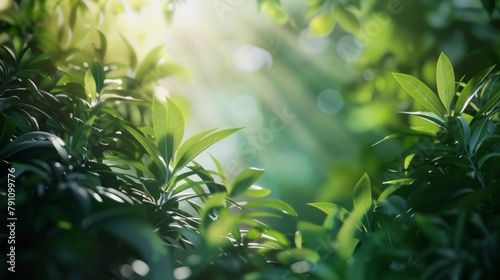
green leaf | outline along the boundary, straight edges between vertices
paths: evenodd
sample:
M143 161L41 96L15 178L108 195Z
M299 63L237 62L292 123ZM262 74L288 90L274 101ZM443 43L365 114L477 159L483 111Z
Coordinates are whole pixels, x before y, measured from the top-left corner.
M496 1L494 0L481 0L481 4L482 3L484 8L490 17L491 17L495 9L496 5Z
M365 213L362 209L355 209L345 220L342 226L337 235L337 239L339 246L337 251L340 256L345 260L350 258L356 246L359 241L355 236L357 231L359 231L363 217Z
M163 51L163 46L159 46L154 49L148 53L148 54L141 63L138 67L135 78L137 81L141 81L145 79L149 74L152 70L156 68L160 60L162 51Z
M167 164L170 164L174 157L174 153L178 148L182 140L184 133L184 118L181 111L168 97L165 105L156 98L153 99L153 126L155 139L161 154Z
M173 174L185 166L197 156L202 152L208 148L215 143L227 137L240 130L242 128L236 128L232 129L227 129L213 132L214 130L205 131L194 136L184 142L179 148L176 157L176 162L174 166Z
M92 69L88 69L85 74L84 79L84 85L85 91L87 98L89 98L91 103L94 104L96 101L97 85L92 73Z
M454 72L453 67L448 57L442 52L438 60L436 68L436 78L438 94L441 101L445 107L448 114L451 114L451 103L455 95L455 76Z
M335 11L332 6L331 8L330 8L326 11L316 16L310 21L309 26L309 32L311 35L320 36L326 36L330 34L333 30L335 26L336 19L335 18Z
M120 162L126 164L127 166L131 166L135 168L143 173L149 177L155 179L155 177L151 171L145 166L141 163L127 158L124 156L106 156L102 159L106 161Z
M484 83L486 78L494 68L496 66L492 66L492 67L485 69L475 76L469 81L461 92L456 103L455 108L455 114L457 115L462 114L472 99L477 93L481 87Z
M262 176L264 171L263 169L249 168L248 168L239 173L231 185L229 190L230 196L231 197L235 197L239 195L244 194L248 189L250 187Z
M368 226L370 229L370 225L368 217L368 211L370 211L373 202L372 201L371 184L369 176L365 173L355 186L353 196L353 202L355 210L359 209L364 211Z
M315 203L308 203L308 205L312 206L322 211L328 215L333 215L337 213L340 215L341 220L349 215L349 211L348 211L344 208L336 204L327 202L319 202Z
M6 144L10 142L10 140L15 132L16 124L15 120L9 117L2 113L0 113L0 147L4 147Z
M267 189L261 187L256 185L252 185L245 193L245 195L256 198L265 197L271 194L272 192L271 190Z
M441 118L441 119L446 120L444 114L446 113L446 109L435 94L429 87L419 80L409 75L398 73L393 73L393 75L397 81L402 87L405 91L409 93L414 99L426 108Z
M207 240L207 245L214 247L219 247L228 242L227 235L231 232L233 232L233 229L238 226L239 221L241 216L235 215L226 215L220 219L210 223L204 235Z
M481 145L483 141L487 139L488 130L488 126L491 121L489 117L487 116L483 116L474 120L478 120L473 124L471 128L472 134L470 138L469 146L469 150L471 154L471 155L475 155Z
M395 133L385 137L381 140L373 144L372 146L375 146L383 142L394 139L404 137L410 137L408 136L415 137L424 137L433 138L436 136L432 133L431 133L423 131L404 131L406 132L401 132Z
M315 263L319 261L320 257L318 253L310 249L306 248L292 248L279 252L277 256L278 260L283 264L289 266L301 261L306 261L310 263Z
M241 206L245 209L247 209L257 207L263 207L275 209L280 211L286 214L294 216L298 216L296 212L290 205L283 201L278 199L268 199L264 200L256 200L250 201L246 204Z
M94 47L98 52L99 57L101 61L103 61L107 50L107 40L105 34L100 30L96 27L92 27L98 32L100 43L100 44L99 48L95 47L95 44Z
M141 145L156 164L162 171L166 172L167 166L163 159L158 156L158 152L156 149L156 147L151 144L137 129L121 121L120 126L133 136L137 142Z
M489 99L487 103L481 107L477 114L479 116L481 115L490 113L490 111L495 109L497 108L499 103L500 103L500 91L498 91L493 97Z
M416 213L414 217L415 221L419 226L419 227L424 233L426 235L432 240L436 242L439 245L443 246L447 246L448 245L450 241L448 236L445 231L437 226L432 222L431 218L422 214Z
M481 169L483 166L485 162L493 158L497 158L500 157L500 152L493 152L485 155L480 158L479 157L478 163L478 167Z
M347 9L342 5L337 5L335 9L336 9L335 15L339 22L345 30L353 34L357 34L359 30L359 22L352 12Z
M265 5L265 9L270 18L277 23L282 25L288 22L290 18L289 17L289 16L283 8L278 5L272 4L268 5Z
M135 69L137 65L137 57L136 53L134 49L131 45L129 41L122 35L124 34L119 33L120 36L124 43L128 53L129 63L129 67L130 65L131 69Z
M92 68L91 66L92 75L95 81L96 88L96 92L98 93L102 93L101 92L104 87L105 73L103 69L103 67L101 63L95 62L97 63L93 63Z
M2 112L12 107L18 103L20 99L16 96L10 96L12 97L5 98L1 98L0 101L0 112Z
M410 115L414 115L430 122L442 128L447 130L448 128L446 122L445 122L435 114L430 112L424 112L419 111L415 112L398 112L400 113Z

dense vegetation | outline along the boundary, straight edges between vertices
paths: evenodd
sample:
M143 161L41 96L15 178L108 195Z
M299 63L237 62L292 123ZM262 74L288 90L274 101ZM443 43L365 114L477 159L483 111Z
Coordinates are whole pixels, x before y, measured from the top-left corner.
M393 163L384 182L369 180L382 175L363 175L353 189L353 210L327 201L308 204L327 215L321 225L298 218L295 231L284 232L274 225L277 221L297 219L297 211L286 202L274 196L271 190L255 185L264 172L259 168L247 168L231 179L217 159L212 157L216 170L210 170L196 162L196 158L214 144L237 132L242 128L210 129L185 138L185 114L175 100L155 93L154 87L161 78L186 75L184 70L168 58L161 46L140 54L125 34L113 35L109 31L122 10L130 7L118 1L15 1L2 13L0 41L0 168L1 220L15 216L15 274L8 270L11 244L2 240L2 279L367 279L497 279L500 274L500 193L499 73L493 65L470 78L455 79L457 72L445 53L435 58L435 84L428 84L406 73L394 73L393 78L404 92L415 100L418 110L402 113L424 119L428 124L390 135L377 144L402 138L405 149ZM351 12L358 4L347 4L342 1L307 1L310 5L310 30L315 35L328 36L338 20L346 32L357 33L364 15ZM259 7L280 24L293 24L291 18L277 1L259 1ZM170 19L175 10L168 7L178 1L166 1L164 15ZM495 1L482 1L490 15L495 11ZM15 188L15 204L9 204L9 193Z

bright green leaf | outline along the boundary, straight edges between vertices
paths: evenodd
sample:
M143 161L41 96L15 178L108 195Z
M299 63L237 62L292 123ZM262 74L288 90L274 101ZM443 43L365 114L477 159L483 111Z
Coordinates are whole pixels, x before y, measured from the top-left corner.
M85 74L84 79L84 86L87 99L88 97L93 105L96 101L97 87L96 82L93 76L91 69L88 69Z
M309 31L311 35L320 36L326 36L330 34L333 30L335 25L336 20L335 17L335 11L332 7L330 9L318 15L311 20L309 24Z
M447 110L448 114L451 114L451 103L455 95L455 77L453 67L448 57L442 52L438 60L436 68L436 80L439 97L441 101Z
M409 93L415 100L428 109L444 120L446 120L444 114L446 113L446 109L435 94L429 87L419 80L409 75L397 73L393 73L393 75L397 81L402 87L405 91Z
M263 207L275 209L280 211L286 214L294 216L298 216L295 210L287 203L281 200L277 199L268 199L266 200L256 200L250 201L246 204L241 206L245 209L247 209L257 207Z
M185 141L179 148L176 158L176 163L173 168L174 168L173 172L174 174L179 170L185 166L197 156L215 143L233 134L242 128L235 128L233 129L228 129L212 132L213 130L206 131L198 134Z
M340 206L333 203L325 202L319 202L315 203L308 203L308 205L312 206L322 211L328 215L340 214L341 217L347 217L349 213L346 209Z

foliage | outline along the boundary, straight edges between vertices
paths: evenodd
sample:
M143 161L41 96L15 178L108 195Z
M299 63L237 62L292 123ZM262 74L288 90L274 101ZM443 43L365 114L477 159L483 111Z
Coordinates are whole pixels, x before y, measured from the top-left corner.
M13 24L2 34L8 36L1 45L0 75L0 135L2 220L7 218L7 170L15 170L16 263L17 277L43 279L109 279L116 276L121 279L143 276L147 279L204 278L208 272L214 279L227 278L268 267L275 251L289 246L288 238L262 221L280 218L282 214L297 215L286 202L267 198L272 192L255 185L263 170L251 168L245 170L232 180L228 179L216 159L217 171L207 170L194 159L212 145L240 129L212 129L184 139L184 115L170 98L160 99L153 95L153 85L162 76L183 74L176 65L159 63L162 49L157 47L141 60L125 38L120 37L129 55L126 63L110 60L108 53L108 35L94 26L85 30L78 22L98 11L106 12L105 2L82 2L62 1L57 4L33 1L12 5L10 14ZM32 28L28 30L16 24L16 19L37 13L47 17L43 22L28 23ZM56 15L53 10L65 15L53 32ZM68 47L54 42L64 39L65 31L70 40ZM88 41L88 36L97 36L99 47ZM2 273L7 273L5 255L2 255Z
M387 186L377 199L372 199L372 185L366 173L354 188L353 201L354 209L350 212L338 205L326 202L309 204L327 214L322 227L306 222L300 222L298 226L296 249L292 255L298 261L290 268L302 279L307 279L311 276L315 279L370 279L374 275L382 279L496 279L500 272L496 264L500 258L500 221L499 194L500 180L497 168L499 156L500 140L498 128L500 95L497 80L500 72L494 72L492 66L465 82L455 83L455 74L449 59L442 53L437 63L437 94L418 79L404 74L393 74L397 81L412 97L430 111L404 112L424 119L437 128L434 133L417 128L385 137L381 142L400 137L414 137L418 139L403 152L398 167L386 182ZM306 250L314 250L317 254L314 260L303 257Z
M16 255L17 277L25 279L125 279L139 277L155 279L371 279L374 275L381 279L497 279L500 273L496 265L500 259L499 176L496 168L500 159L499 112L499 73L492 66L465 82L455 80L455 70L447 56L441 53L436 66L436 93L424 82L408 74L393 74L397 83L427 111L402 112L429 122L409 131L396 133L381 141L410 136L414 140L405 150L382 188L376 186L366 173L353 188L352 210L330 202L316 202L309 205L327 214L322 225L300 220L295 236L279 231L272 222L297 216L296 211L284 201L273 196L271 191L256 185L264 171L248 167L231 180L217 159L213 158L217 171L207 169L196 162L196 158L214 144L237 132L240 128L207 130L185 138L185 114L172 99L155 95L154 88L159 78L185 74L181 67L169 61L160 46L140 55L125 35L113 37L108 28L120 13L112 14L110 7L128 9L121 1L58 1L16 1L1 18L3 25L0 54L0 181L1 219L6 219L9 172L15 176ZM310 34L322 36L330 35L337 21L348 32L358 32L367 6L346 1L309 1ZM259 6L279 23L294 22L277 1L261 0ZM124 61L109 51L108 45L120 45L126 54ZM496 2L483 1L486 10L491 14ZM132 5L134 10L141 10L140 5ZM173 15L165 10L167 19Z

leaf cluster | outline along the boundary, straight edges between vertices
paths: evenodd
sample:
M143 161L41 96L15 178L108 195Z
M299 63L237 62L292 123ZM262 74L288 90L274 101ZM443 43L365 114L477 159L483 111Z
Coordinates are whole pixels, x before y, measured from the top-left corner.
M290 246L289 237L267 223L285 215L296 216L294 209L281 200L271 198L271 191L255 184L264 171L249 167L232 179L226 175L220 163L215 159L216 171L206 169L195 161L197 156L216 143L241 129L211 129L186 138L184 114L170 98L157 98L151 90L160 77L183 74L176 65L159 63L163 55L161 47L156 48L140 59L129 41L122 36L121 41L128 54L128 61L122 63L109 59L108 34L98 28L96 22L90 27L82 27L82 19L104 10L107 1L60 1L56 4L34 1L13 4L11 16L16 17L40 9L47 11L48 19L22 37L11 28L2 33L7 37L0 48L0 191L2 219L7 219L8 170L14 170L16 188L15 215L17 219L16 261L19 277L29 279L101 279L142 277L146 279L206 279L207 274L216 279L227 279L272 267L278 251ZM54 40L52 12L61 14ZM56 44L58 40L69 40L68 45Z

